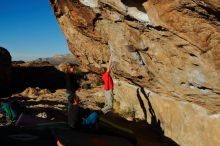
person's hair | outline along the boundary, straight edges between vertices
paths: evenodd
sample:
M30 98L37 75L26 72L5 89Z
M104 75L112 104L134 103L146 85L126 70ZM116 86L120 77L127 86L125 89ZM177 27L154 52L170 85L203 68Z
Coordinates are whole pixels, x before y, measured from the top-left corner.
M104 65L105 64L100 63L99 66L99 70L101 73L104 69L105 72L107 69Z
M107 68L106 67L102 67L101 66L100 71L101 74L107 71Z

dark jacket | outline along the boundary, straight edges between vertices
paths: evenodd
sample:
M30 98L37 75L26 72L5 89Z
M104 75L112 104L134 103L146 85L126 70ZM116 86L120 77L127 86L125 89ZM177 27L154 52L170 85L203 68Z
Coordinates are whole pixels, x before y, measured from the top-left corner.
M75 74L67 74L65 75L66 87L67 91L75 92L79 87L79 76Z

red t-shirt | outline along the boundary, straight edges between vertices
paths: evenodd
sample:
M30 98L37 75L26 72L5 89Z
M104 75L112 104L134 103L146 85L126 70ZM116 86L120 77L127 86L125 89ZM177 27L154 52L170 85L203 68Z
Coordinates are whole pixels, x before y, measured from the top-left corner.
M113 81L111 77L108 72L105 72L102 77L102 79L104 82L104 90L112 90L113 88Z

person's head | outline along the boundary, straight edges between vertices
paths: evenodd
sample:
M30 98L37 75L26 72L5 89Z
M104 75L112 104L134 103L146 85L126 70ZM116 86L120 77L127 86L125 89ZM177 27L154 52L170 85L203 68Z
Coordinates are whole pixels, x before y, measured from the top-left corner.
M77 68L78 67L74 65L70 65L68 68L68 73L75 73Z
M75 73L77 69L78 65L65 62L63 63L61 63L58 67L59 70L65 73Z
M107 68L102 66L101 65L100 72L101 74L105 73L107 70Z

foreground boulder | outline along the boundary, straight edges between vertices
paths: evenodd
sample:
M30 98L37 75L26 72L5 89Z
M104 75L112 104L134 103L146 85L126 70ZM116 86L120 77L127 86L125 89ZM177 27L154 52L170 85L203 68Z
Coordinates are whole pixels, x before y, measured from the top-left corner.
M5 96L10 94L10 90L11 78L11 56L9 52L4 48L2 47L0 47L0 97Z
M50 0L55 15L67 40L70 51L81 61L82 65L89 70L95 71L103 64L107 63L110 55L113 54L113 70L115 86L115 97L116 103L115 110L122 113L127 113L131 115L136 119L146 120L150 124L159 126L165 134L175 140L179 145L220 145L220 110L219 106L220 100L220 66L219 62L220 54L220 33L219 14L220 3L214 0L203 0L196 2L193 0L150 0L146 1L142 0L136 1L128 0L124 1L118 0L67 0L63 1L59 0Z

